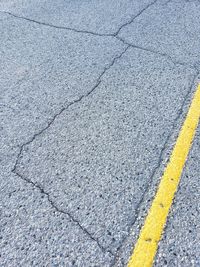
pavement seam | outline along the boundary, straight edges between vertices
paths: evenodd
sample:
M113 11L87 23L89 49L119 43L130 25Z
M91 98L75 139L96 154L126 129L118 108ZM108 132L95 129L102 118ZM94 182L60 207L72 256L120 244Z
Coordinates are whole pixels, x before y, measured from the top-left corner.
M116 61L117 60L121 58L126 52L128 50L129 46L125 46L127 47L118 55L114 57L109 65L105 67L97 79L96 83L92 88L92 89L85 94L80 96L79 98L75 100L70 103L65 107L62 108L59 112L55 114L51 120L47 125L47 126L40 130L38 133L34 134L32 138L28 141L20 146L19 152L16 159L13 169L11 171L19 177L19 178L37 188L43 194L47 196L48 201L54 209L58 212L68 215L71 219L74 222L80 227L83 232L87 234L92 240L96 242L100 249L104 252L108 252L112 255L114 256L114 254L109 250L101 245L97 238L93 237L93 236L86 228L82 226L78 220L71 214L70 213L59 208L57 206L50 197L50 194L43 189L39 184L35 183L22 175L17 171L17 167L23 152L24 148L30 144L39 136L44 132L53 124L56 119L60 115L71 106L79 102L83 99L86 98L95 91L101 83L102 81L101 79L106 72L113 66Z
M18 15L8 11L2 10L0 10L0 12L11 16L16 18L25 20L31 22L41 25L58 29L60 29L72 31L78 33L89 34L97 36L106 37L116 37L122 29L123 28L130 24L138 17L150 7L155 4L158 0L154 0L154 1L149 3L128 21L124 23L113 33L107 33L109 34L104 33L100 33L91 31L83 30L79 30L75 28L64 26L60 26L49 23L43 22L33 19L23 16Z
M140 213L141 207L145 198L145 197L148 193L154 177L156 173L159 169L163 161L163 156L169 142L169 141L173 135L177 125L177 123L181 117L184 111L184 106L185 106L189 96L191 93L193 86L194 88L195 81L199 75L199 71L197 69L196 72L191 82L191 84L185 96L180 109L173 123L171 132L168 135L161 150L157 164L153 170L148 183L145 187L144 193L143 193L141 198L135 210L135 215L132 222L130 223L129 227L128 234L122 241L116 252L115 257L113 261L112 267L117 266L119 265L117 265L121 259L120 260L121 252L123 246L126 242L130 235L133 227L137 220L138 216Z

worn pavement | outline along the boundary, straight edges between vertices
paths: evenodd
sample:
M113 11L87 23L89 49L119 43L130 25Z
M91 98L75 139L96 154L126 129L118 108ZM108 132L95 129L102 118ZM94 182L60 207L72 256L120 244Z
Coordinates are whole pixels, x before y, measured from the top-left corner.
M186 114L194 92L200 79L200 2L196 0L109 0L76 1L68 0L0 0L0 173L0 267L37 266L79 266L87 267L126 266L161 176ZM200 267L200 213L199 198L200 190L199 173L200 161L199 152L200 134L198 129L181 181L155 260L155 266Z

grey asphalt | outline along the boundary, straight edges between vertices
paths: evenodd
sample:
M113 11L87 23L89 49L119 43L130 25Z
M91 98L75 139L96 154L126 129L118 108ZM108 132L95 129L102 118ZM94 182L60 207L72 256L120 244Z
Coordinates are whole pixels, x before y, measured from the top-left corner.
M199 151L200 147L200 127L199 127L196 138L183 174L181 183L175 200L174 205L169 217L163 238L160 243L160 246L157 254L156 267L161 266L176 266L181 267L200 266L200 226L199 222L200 216L200 208L199 197L200 193L199 178L199 169L200 155Z
M200 2L196 0L156 0L83 1L7 0L0 0L0 7L0 160L0 266L84 266L126 266L161 176L186 114L194 92L200 78ZM155 260L155 266L200 266L200 244L199 175L199 130L182 176L182 179Z

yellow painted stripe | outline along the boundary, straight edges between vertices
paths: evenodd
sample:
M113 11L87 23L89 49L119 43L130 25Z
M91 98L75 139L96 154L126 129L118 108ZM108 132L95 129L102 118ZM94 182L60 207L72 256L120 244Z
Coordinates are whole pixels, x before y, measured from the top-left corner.
M145 223L141 230L139 237L132 255L128 263L128 267L148 267L152 266L162 232L165 225L168 214L173 201L174 196L176 192L180 179L181 174L190 149L198 124L200 116L200 83L193 98L193 99L187 115L178 137L178 138L174 147L168 164L166 167L156 194L151 207L145 221Z

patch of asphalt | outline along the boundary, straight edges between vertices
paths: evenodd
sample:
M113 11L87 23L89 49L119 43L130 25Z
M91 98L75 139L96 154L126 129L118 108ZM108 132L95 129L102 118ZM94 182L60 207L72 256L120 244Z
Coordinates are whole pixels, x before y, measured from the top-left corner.
M128 44L137 49L148 50L152 53L156 53L160 55L173 61L175 65L179 64L180 65L181 64L185 66L186 69L188 64L189 65L190 65L190 62L184 63L180 61L178 61L169 55L168 54L157 51L151 48L146 48L142 46L130 44ZM35 66L29 66L29 69L23 69L22 74L20 70L20 74L23 77L19 77L19 79L13 83L22 85L25 80L26 83L29 79L29 75L32 80L32 76L29 74L33 71L31 70L35 71ZM41 61L37 66L36 64L36 69L38 66L42 66L43 64L52 63L51 58L50 60L47 56L47 60L44 60L44 62ZM13 109L12 105L10 105L7 103L2 105L2 108L4 108L8 111L9 109L10 111ZM123 27L132 24L133 21L130 21L130 24L129 22L127 23L125 22ZM118 38L123 42L127 44L127 42L128 41L126 41L120 37ZM48 197L48 200L51 205L52 205L53 201L51 204L51 199ZM46 194L47 192L43 191L44 192L42 193L47 195L45 196L50 196ZM144 8L140 15L144 12L146 8ZM194 66L194 64L192 64L195 68L199 65L197 64ZM30 134L28 134L29 136L27 139L31 140L30 137ZM41 189L40 191L44 189L41 186L40 190ZM54 112L55 117L57 113ZM43 131L40 133L38 134L43 134ZM49 121L51 121L52 118L51 117ZM50 125L46 127L48 129ZM34 137L32 141L31 142L33 141L35 137ZM23 179L26 177L22 177ZM35 184L36 186L39 184ZM10 20L8 19L7 19L8 21ZM34 25L33 28L35 28ZM98 83L97 87L99 85ZM73 102L76 103L76 102L77 101ZM5 114L9 115L6 113L5 113ZM45 128L44 131L46 131ZM16 150L15 153L16 155Z
M104 247L116 253L123 241L128 236L133 221L137 216L137 208L151 180L151 174L157 166L160 159L159 154L175 125L184 101L187 96L196 73L193 69L184 67L179 65L175 67L173 63L150 53L130 48L102 78L102 82L97 90L79 103L70 107L61 114L48 129L26 146L23 147L14 171L23 179L42 189L59 209L72 215Z
M41 193L46 195L49 202L54 209L58 212L68 215L72 221L78 225L93 241L95 241L102 250L102 251L107 251L99 242L98 239L95 239L86 228L83 227L80 223L70 212L64 211L55 205L55 204L51 199L49 193L45 192L43 188L38 184L33 183L31 180L25 178L17 172L16 171L17 165L22 153L23 149L31 143L39 136L45 132L63 112L69 109L72 105L76 104L84 99L94 92L97 89L101 82L101 80L105 73L114 65L115 61L116 61L122 57L129 47L126 47L122 53L118 56L115 57L109 65L103 71L100 75L98 80L94 87L84 95L81 96L76 100L70 103L65 107L61 109L58 113L56 113L52 119L47 125L47 126L35 134L34 134L32 138L25 143L21 145L14 166L12 170L12 172L16 174L23 180L35 187L37 187ZM107 250L111 255L113 253L109 250Z
M11 170L14 164L20 146L32 139L34 135L47 127L58 113L87 94L97 86L101 77L104 73L120 55L128 47L112 37L101 37L81 35L73 32L61 32L50 28L36 27L31 23L24 23L13 18L5 14L0 14L0 38L1 42L0 57L1 58L0 65L1 69L0 76L1 81L0 96L1 143L0 148L0 155L1 169Z
M28 143L33 141L35 137L45 131L62 112L70 106L80 101L92 93L98 86L101 82L101 78L115 62L126 50L128 46L116 41L113 37L99 39L97 36L83 36L83 38L78 34L72 33L62 34L58 31L47 29L42 29L34 27L31 23L27 24L11 19L8 15L2 14L0 20L2 32L1 62L2 66L1 79L2 83L1 92L2 105L0 106L2 123L1 128L1 153L0 184L4 183L4 179L9 179L10 171L16 163L16 157L21 150L24 143ZM69 218L70 214L65 213L64 215L78 227L92 240L87 231L73 217ZM104 249L97 241L93 239L97 246L105 253ZM10 196L9 189L4 186L4 189Z

